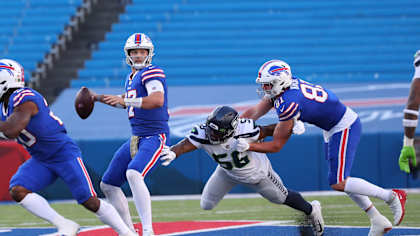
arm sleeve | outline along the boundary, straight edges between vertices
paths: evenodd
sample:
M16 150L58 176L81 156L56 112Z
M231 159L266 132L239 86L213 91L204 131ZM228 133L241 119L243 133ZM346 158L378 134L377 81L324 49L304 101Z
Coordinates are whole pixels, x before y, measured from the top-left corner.
M149 80L151 81L147 81L145 85L147 92L149 95L153 93L154 92L160 92L164 93L164 88L162 82L158 80Z

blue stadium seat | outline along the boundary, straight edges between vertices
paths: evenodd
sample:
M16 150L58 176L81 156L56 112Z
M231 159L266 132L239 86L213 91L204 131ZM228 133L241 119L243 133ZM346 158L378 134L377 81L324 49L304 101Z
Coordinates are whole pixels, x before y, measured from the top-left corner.
M17 0L13 1L6 1L2 2L2 8L8 9L0 12L0 45L0 57L5 57L17 60L25 67L25 80L30 80L30 74L36 69L37 63L43 60L44 56L50 49L53 43L57 41L59 34L63 32L65 26L70 20L72 15L76 14L76 9L82 4L82 0L57 0L53 1L47 0Z
M144 32L151 37L155 45L154 63L161 65L165 70L169 85L253 83L259 66L266 60L277 58L283 59L290 63L295 74L316 82L350 82L373 81L390 82L410 79L412 71L411 65L412 55L418 48L418 41L420 34L420 2L413 0L402 0L398 2L386 0L380 2L373 0L337 1L328 0L312 1L307 0L283 2L268 0L263 3L247 0L240 1L218 0L177 1L161 0L158 4L144 0L133 0L133 4L127 6L126 12L120 16L120 22L112 26L112 31L106 35L106 40L102 42L72 84L79 86L85 81L91 85L106 86L119 85L119 82L112 83L108 81L122 81L129 69L124 63L123 45L128 36L136 32Z

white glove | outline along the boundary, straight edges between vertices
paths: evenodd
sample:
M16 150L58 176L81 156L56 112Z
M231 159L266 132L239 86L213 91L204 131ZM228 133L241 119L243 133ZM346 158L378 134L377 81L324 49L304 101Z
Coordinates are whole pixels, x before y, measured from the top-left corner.
M236 150L239 152L244 152L248 150L249 148L249 144L245 139L241 138L240 137L237 141L236 146Z
M293 134L297 134L298 135L303 134L305 131L305 127L303 122L299 120L295 120L293 128Z
M162 150L160 156L161 161L163 161L162 164L164 166L168 166L176 157L176 153L170 150L170 147L165 145Z

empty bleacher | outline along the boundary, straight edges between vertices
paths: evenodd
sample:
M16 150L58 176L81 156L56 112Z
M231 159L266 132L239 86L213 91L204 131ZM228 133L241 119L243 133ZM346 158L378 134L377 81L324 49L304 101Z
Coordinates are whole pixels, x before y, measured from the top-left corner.
M162 66L166 71L168 83L172 85L215 84L250 84L254 79L258 68L264 61L275 58L283 59L291 64L293 73L309 80L319 82L359 82L363 81L378 82L406 81L410 79L412 71L411 62L413 53L417 50L420 33L420 2L413 0L403 0L396 3L390 0L380 1L368 0L344 1L310 1L306 0L283 2L271 0L262 2L250 0L241 1L237 0L224 1L218 0L176 1L162 0L158 3L142 0L134 0L132 5L127 6L126 13L120 16L120 23L115 24L93 55L91 60L87 61L84 69L79 72L79 78L72 82L73 88L83 85L96 86L120 86L128 70L124 62L123 46L127 37L136 32L144 32L151 37L156 47L154 63Z
M82 0L16 0L12 1L2 1L2 8L5 10L0 11L0 57L14 59L21 63L25 69L25 79L30 81L30 75L36 68L38 62L42 62L45 54L49 52L53 44L58 40L58 36L63 32L65 26L76 12L78 6L82 5Z

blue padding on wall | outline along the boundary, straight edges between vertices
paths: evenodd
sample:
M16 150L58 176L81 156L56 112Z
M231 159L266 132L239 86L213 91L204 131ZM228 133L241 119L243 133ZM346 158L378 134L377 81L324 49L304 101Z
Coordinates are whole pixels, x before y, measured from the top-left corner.
M408 175L403 172L399 169L398 161L402 145L401 141L403 136L402 130L401 133L382 133L378 134L379 140L379 145L374 148L378 149L374 151L378 153L378 165L376 169L379 171L380 185L386 188L398 188L413 187L408 185ZM420 181L417 179L417 187L420 186Z
M279 153L268 155L274 169L282 179L286 187L299 191L331 190L327 178L328 169L324 154L324 145L322 135L318 134L311 135L293 136ZM352 170L351 176L358 177L385 188L405 188L420 187L420 179L415 179L400 171L397 163L400 147L401 133L387 133L383 134L373 133L367 133L362 136ZM152 195L200 194L204 186L216 167L215 161L202 150L197 150L181 156L166 167L159 165L150 176L146 176L146 182ZM84 162L89 172L95 189L99 196L103 196L99 188L99 184L103 174L112 158L114 153L126 139L112 139L110 140L89 140L77 141L82 151ZM60 180L46 189L42 193L50 199L65 198L72 198L70 193L64 183ZM253 191L247 187L237 186L230 193L248 193ZM122 188L126 194L131 195L129 187L126 183ZM171 138L172 145L180 141L179 137Z

